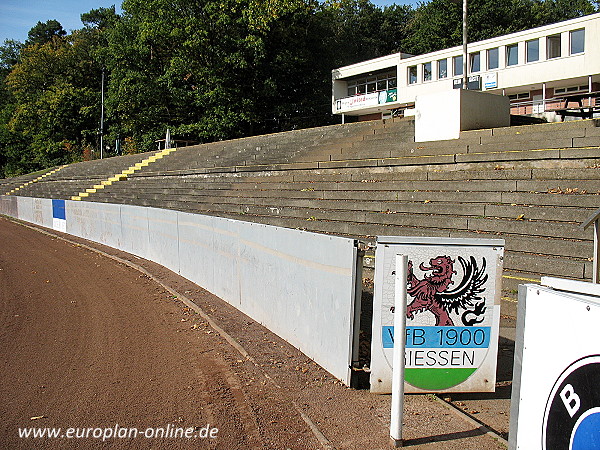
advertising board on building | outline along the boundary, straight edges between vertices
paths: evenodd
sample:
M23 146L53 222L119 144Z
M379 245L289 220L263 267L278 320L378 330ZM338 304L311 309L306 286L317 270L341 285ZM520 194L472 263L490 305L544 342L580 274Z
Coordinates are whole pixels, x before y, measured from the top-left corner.
M405 371L405 392L494 392L500 309L501 280L504 240L400 237L378 237L376 252L371 361L371 391L377 393L390 393L394 342L394 290L395 258L397 254L408 255L407 305Z
M392 89L365 94L357 95L340 99L336 101L336 110L343 110L360 107L370 107L397 101L397 89Z
M523 285L519 287L517 331L515 346L515 359L511 405L509 444L511 450L592 450L600 448L600 347L597 328L600 321L600 286L596 284L551 278L542 278L542 285Z

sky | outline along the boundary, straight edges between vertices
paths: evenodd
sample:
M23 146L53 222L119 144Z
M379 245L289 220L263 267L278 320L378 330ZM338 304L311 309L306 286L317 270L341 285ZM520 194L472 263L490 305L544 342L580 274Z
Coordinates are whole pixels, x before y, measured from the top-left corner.
M26 40L28 31L40 21L45 22L52 19L58 20L67 32L83 27L80 18L81 14L100 7L111 7L114 3L117 7L117 12L121 12L121 0L0 0L0 45L7 39L12 39L23 42ZM390 5L395 3L416 5L417 0L370 0L376 5L381 7Z
M117 11L121 12L120 8L121 0L0 0L0 45L7 39L12 39L23 42L27 39L27 33L38 21L45 22L52 19L58 20L67 32L84 27L80 19L81 14L100 7L109 7L113 5L117 5Z

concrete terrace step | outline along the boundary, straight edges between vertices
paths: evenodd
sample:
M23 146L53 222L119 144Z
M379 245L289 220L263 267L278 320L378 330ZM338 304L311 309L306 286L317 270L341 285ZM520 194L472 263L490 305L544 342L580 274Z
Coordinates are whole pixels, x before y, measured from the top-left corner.
M83 179L96 178L101 179L127 168L148 157L155 152L137 154L113 157L100 160L86 161L69 165L53 178L54 180L69 179Z
M461 194L451 189L451 196L438 197L442 192L429 191L424 193L427 198L420 200L414 198L414 189L410 189L413 203L395 201L400 187L399 183L393 183L390 190L395 192L394 197L370 199L361 202L359 207L353 206L358 199L321 199L318 195L307 198L294 198L286 193L279 183L270 186L273 195L266 196L267 185L244 186L240 183L233 185L229 183L209 183L208 190L204 188L207 183L173 183L167 188L163 182L138 184L132 182L106 190L109 195L125 195L128 191L139 190L143 196L148 196L159 202L180 200L188 202L213 203L229 203L240 202L242 198L255 204L278 207L291 206L347 210L351 209L371 211L406 212L429 214L468 215L475 216L558 221L563 222L582 222L593 210L589 208L584 210L580 204L576 207L567 200L560 205L546 206L537 206L513 203L514 198L510 198L511 203L489 202L489 200L502 200L497 198L485 198L486 202L472 203L471 191ZM287 183L287 187L296 190L306 185ZM480 184L476 189L485 192L491 189ZM303 188L301 192L322 191L315 188ZM491 186L492 193L499 185L495 181ZM593 207L600 197L596 197L589 203ZM417 184L409 183L408 188L414 188ZM260 193L254 192L253 188L258 188ZM535 204L540 202L538 197Z
M397 217L399 220L386 220L381 223L377 221L376 215L365 213L359 218L364 220L358 223L356 214L350 213L343 216L337 216L327 219L327 213L323 211L313 212L308 216L309 212L300 210L291 215L270 215L264 214L264 210L253 210L249 209L238 211L239 205L230 205L229 209L224 208L220 209L192 202L186 202L168 201L163 207L187 211L198 212L239 219L328 233L361 235L365 236L381 234L418 235L455 235L461 231L456 228L461 223L452 223L448 229L448 222L441 224L428 220L426 228L422 223L411 222L411 217ZM532 268L541 267L549 262L547 256L541 255L532 255L516 252L507 245L507 260L505 264L505 268L530 274ZM589 271L589 263L580 259L566 260L561 256L549 272L557 276L584 277ZM546 246L550 246L550 253L558 248L571 245L568 241L543 238L542 242L546 242ZM132 203L156 207L152 200L137 197ZM469 230L463 229L462 233L469 233ZM527 236L527 241L531 242L532 237ZM512 229L512 220L507 226ZM413 213L412 220L416 219ZM318 216L323 217L320 221ZM539 253L540 248L536 246Z
M584 194L582 190L551 190L547 192L534 194L529 192L497 191L502 185L493 180L487 184L469 183L460 186L462 190L453 185L446 184L446 191L438 190L445 186L422 182L420 186L410 181L403 183L407 191L402 191L400 183L388 182L385 186L380 183L370 183L368 177L364 183L354 184L357 189L340 189L340 183L324 183L320 184L299 182L282 189L285 183L252 184L239 182L233 186L234 180L212 182L208 179L201 181L167 181L163 180L143 182L139 180L128 181L124 184L110 187L109 192L140 189L149 192L156 188L161 192L167 193L164 183L171 183L169 189L175 189L179 193L193 191L197 194L206 195L243 197L254 196L258 197L309 198L321 197L331 200L364 200L393 201L397 200L422 202L433 201L476 203L484 202L488 203L569 207L575 206L593 208L600 206L600 197L596 194ZM473 184L473 190L468 190L462 187ZM417 191L417 187L427 188L423 191ZM323 189L327 187L333 187L333 189ZM369 186L376 184L375 188ZM508 186L514 188L514 184Z
M336 155L341 154L343 148L351 148L355 142L365 142L365 138L372 138L379 129L373 125L349 124L349 125L326 127L321 129L307 130L241 139L219 143L206 144L180 149L176 158L171 158L169 163L160 162L153 165L153 171L159 172L164 171L190 170L195 168L212 167L243 166L261 164L275 164L299 162L329 160L331 154ZM413 136L414 126L411 121L406 121L394 128L388 127L386 131L389 141L389 136L400 131L405 136ZM415 140L411 137L409 141Z
M562 207L571 207L575 206L589 208L595 208L600 207L600 196L597 194L567 193L526 193L504 192L500 194L501 203L524 205L553 206Z
M475 182L453 181L415 181L409 180L387 181L372 181L367 179L363 182L348 181L282 182L238 183L230 181L198 181L186 183L185 187L192 189L231 190L237 190L284 191L386 191L401 192L405 191L412 192L426 191L431 192L490 192L494 193L507 191L512 192L517 190L517 180L483 180ZM134 183L127 186L136 186ZM146 187L152 187L147 183Z

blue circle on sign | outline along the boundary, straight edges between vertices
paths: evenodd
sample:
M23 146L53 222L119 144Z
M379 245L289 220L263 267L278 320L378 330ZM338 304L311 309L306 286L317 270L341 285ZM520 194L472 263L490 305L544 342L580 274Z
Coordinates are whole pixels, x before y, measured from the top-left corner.
M600 407L595 407L582 414L574 428L571 439L570 450L600 450Z

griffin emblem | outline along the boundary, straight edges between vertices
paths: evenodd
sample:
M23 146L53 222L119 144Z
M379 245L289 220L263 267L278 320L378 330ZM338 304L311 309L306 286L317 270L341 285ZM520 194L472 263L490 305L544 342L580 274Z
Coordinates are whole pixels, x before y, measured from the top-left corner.
M449 256L439 256L430 260L428 267L421 263L419 267L423 272L432 272L420 280L414 275L412 261L409 261L408 266L407 292L414 299L407 307L407 317L412 320L415 314L425 311L430 311L435 317L437 326L455 326L450 313L458 314L460 310L465 310L461 317L464 326L470 326L483 321L483 315L486 309L485 300L479 295L486 290L482 287L486 282L489 276L485 274L486 262L484 257L480 269L474 257L470 256L468 261L458 255L458 260L462 267L464 275L458 286L452 290L448 290L454 283L451 277L457 273L454 269L454 262Z

